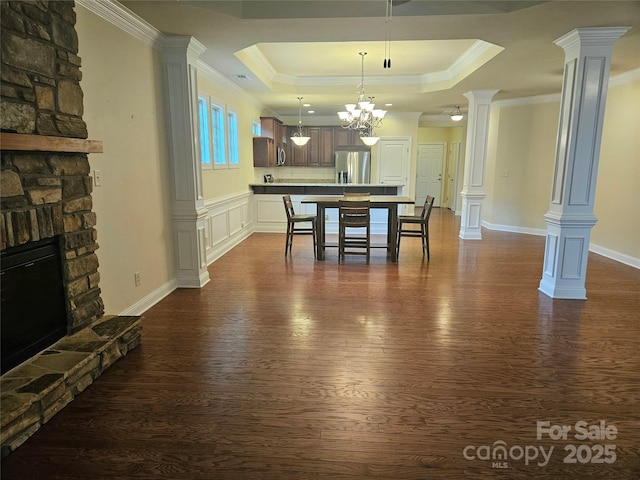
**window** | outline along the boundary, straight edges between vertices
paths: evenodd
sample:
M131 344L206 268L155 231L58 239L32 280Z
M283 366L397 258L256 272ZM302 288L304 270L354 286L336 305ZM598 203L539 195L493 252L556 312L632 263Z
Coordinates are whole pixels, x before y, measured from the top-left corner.
M208 104L207 98L198 96L198 103L199 132L200 150L200 160L203 168L212 168L211 141L209 125Z
M235 111L225 108L223 103L216 101L205 95L198 95L198 124L200 160L202 169L216 169L239 168L239 150L238 119Z
M228 110L227 115L227 123L228 133L229 147L228 151L229 155L229 167L239 167L239 154L238 125L237 116L235 112L231 110Z
M261 122L257 121L254 120L252 123L252 135L260 137L261 135Z
M212 102L211 107L211 133L213 141L213 160L214 168L226 168L227 162L225 152L225 141L224 118L224 107L221 106Z

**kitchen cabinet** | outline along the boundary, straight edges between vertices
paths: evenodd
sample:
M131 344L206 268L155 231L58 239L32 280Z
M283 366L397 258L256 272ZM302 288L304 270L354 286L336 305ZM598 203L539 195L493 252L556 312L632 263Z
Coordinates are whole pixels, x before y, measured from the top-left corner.
M340 127L334 127L334 148L340 146L352 146L357 145L361 147L362 143L359 138L359 131L355 130L347 129Z
M305 146L297 146L293 141L289 141L286 148L287 156L286 166L307 166L308 164L309 141ZM287 128L289 137L292 137L297 131L297 126L289 126ZM302 127L303 136L308 136L308 130L306 127Z
M261 123L262 137L254 137L253 141L254 167L273 167L277 165L277 155L278 147L282 148L286 148L287 140L287 127L282 124L276 117L261 117Z
M262 146L263 141L257 142L265 149L271 148L274 152L257 152L254 140L254 166L276 166L276 148L280 147L286 149L286 166L306 166L331 167L335 164L334 155L335 147L356 146L362 147L362 143L359 138L359 132L334 126L316 126L302 127L302 136L309 136L310 140L305 146L299 147L288 139L297 132L297 126L285 126L277 119L273 117L261 117L262 133L262 138L273 139L273 143ZM265 165L264 157L269 161L273 157L273 164L269 163ZM256 161L256 152L259 157Z
M253 149L254 167L272 167L276 166L276 146L274 141L272 138L264 137L253 137Z
M319 166L333 166L335 162L334 157L334 127L322 127L320 131L320 136L319 141L320 145L319 152Z
M274 117L261 117L261 128L262 132L261 136L273 139L276 146L284 146L287 142L287 127L283 125L281 121Z
M289 148L291 161L289 164L296 166L334 166L334 160L333 156L334 148L334 127L303 127L303 135L311 137L307 145L300 147L293 145ZM290 127L290 135L296 131L296 127Z
M320 152L321 144L320 140L321 136L321 127L308 127L308 135L310 139L307 145L308 148L307 153L307 164L310 166L320 166Z

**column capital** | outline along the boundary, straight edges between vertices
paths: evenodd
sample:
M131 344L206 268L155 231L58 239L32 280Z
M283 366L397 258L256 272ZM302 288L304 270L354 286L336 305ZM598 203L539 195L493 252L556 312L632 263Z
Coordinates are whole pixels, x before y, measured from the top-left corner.
M554 41L554 43L567 51L571 50L580 46L609 46L613 47L617 40L628 31L631 27L588 27L586 28L577 28L571 31Z
M160 43L164 60L178 61L185 60L190 64L194 64L202 53L206 51L206 47L194 37L190 36L164 36Z
M463 94L469 101L475 100L477 102L485 101L486 102L490 102L493 97L500 90L473 90L467 92Z

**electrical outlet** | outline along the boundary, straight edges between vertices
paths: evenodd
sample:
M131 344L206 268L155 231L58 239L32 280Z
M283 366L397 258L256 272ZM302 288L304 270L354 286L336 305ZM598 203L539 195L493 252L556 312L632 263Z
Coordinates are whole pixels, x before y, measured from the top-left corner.
M97 187L101 186L101 171L99 170L95 170L93 171L94 181L94 185Z
M141 285L141 276L140 272L135 272L134 275L134 282L136 287Z

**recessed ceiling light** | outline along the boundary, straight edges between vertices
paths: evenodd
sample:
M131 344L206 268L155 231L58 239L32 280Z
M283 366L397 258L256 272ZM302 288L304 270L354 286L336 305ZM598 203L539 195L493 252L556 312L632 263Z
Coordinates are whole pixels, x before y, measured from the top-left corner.
M394 105L391 103L386 103L385 105L386 107L390 107Z
M308 113L312 114L315 113L315 110L308 110Z
M305 107L309 107L312 105L309 103L304 103L303 106Z

